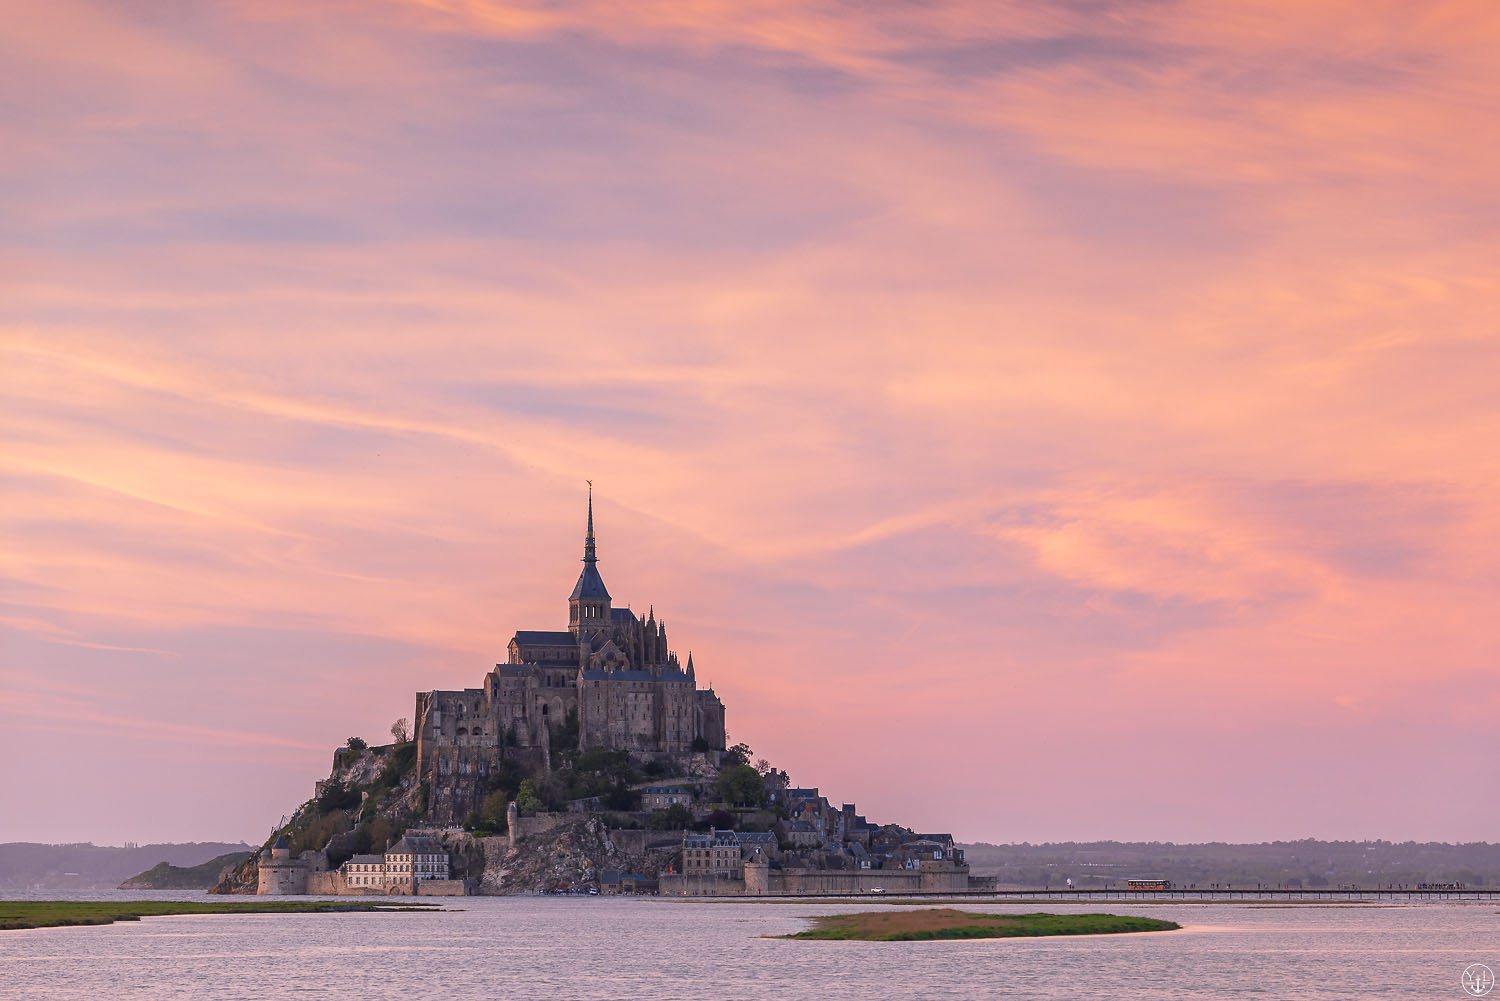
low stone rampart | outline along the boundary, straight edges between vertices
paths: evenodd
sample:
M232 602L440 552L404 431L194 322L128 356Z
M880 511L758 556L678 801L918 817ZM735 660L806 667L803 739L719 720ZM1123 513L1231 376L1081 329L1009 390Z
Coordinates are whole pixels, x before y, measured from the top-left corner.
M681 847L686 831L680 830L609 829L606 833L613 845L622 853L632 856L642 856L653 850L674 851Z
M417 883L417 896L465 896L468 891L464 880L451 880L425 880Z

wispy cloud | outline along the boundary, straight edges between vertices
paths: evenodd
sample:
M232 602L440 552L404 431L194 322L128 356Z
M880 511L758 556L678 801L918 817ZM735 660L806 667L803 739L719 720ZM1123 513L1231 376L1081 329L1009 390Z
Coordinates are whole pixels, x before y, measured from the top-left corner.
M22 5L0 43L0 137L0 650L6 677L0 729L48 746L16 794L37 802L81 760L150 760L200 800L222 780L161 748L218 746L247 793L213 830L186 807L160 836L241 836L302 797L334 744L408 713L413 689L474 684L513 628L556 624L576 557L578 489L594 478L610 588L639 607L652 601L731 705L731 731L808 779L857 797L874 813L980 836L1483 836L1457 794L1488 780L1462 753L1491 703L1500 650L1488 626L1500 581L1488 557L1500 540L1495 252L1499 18L1490 5L1081 3L500 3L487 0L193 6L165 18L142 6L60 0ZM1108 832L1079 810L1121 776L1092 766L1158 712L1184 721L1162 779L1187 783L1215 764L1237 783L1201 794L1253 805L1263 827L1236 831L1119 802ZM1271 745L1309 757L1355 747L1359 782L1405 773L1408 751L1389 735L1417 702L1442 765L1425 821L1387 802L1328 812L1319 782L1273 781L1247 765ZM981 734L950 778L919 794L905 749L951 745L955 734ZM996 776L985 755L1046 745L1063 725L1072 736L1052 775ZM60 803L57 831L0 829L0 837L112 837ZM860 758L871 730L905 736ZM1005 804L1033 803L1023 830Z

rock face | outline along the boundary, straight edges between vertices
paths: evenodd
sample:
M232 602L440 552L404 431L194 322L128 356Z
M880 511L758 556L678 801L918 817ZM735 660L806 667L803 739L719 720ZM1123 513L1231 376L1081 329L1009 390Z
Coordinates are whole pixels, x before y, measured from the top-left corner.
M600 870L639 871L649 865L646 857L627 855L613 842L603 821L597 817L582 817L562 823L545 833L522 838L518 845L511 846L507 838L484 838L485 864L479 892L486 894L517 894L556 891L583 891L596 885ZM655 868L646 869L654 875Z
M415 773L415 744L408 744L371 747L358 752L344 747L334 752L330 777L316 784L314 798L301 805L262 845L215 883L209 892L229 894L257 892L260 860L279 833L288 836L294 856L308 850L325 852L334 864L358 852L383 851L386 842L394 842L407 827L419 821L424 807L425 792Z

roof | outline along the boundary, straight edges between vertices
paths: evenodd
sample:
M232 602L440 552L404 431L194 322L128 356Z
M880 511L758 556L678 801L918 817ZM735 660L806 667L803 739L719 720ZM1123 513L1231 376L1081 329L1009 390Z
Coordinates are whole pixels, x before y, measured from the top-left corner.
M630 622L635 620L635 616L631 609L627 608L611 608L611 620L614 622Z
M777 844L778 840L775 834L770 832L739 832L738 837L742 845L768 844L773 845Z
M348 860L349 863L370 864L384 864L384 856L372 854L356 854Z
M395 845L387 849L386 855L397 854L430 855L446 855L446 850L440 842L433 838L413 835L402 837Z
M925 841L951 845L954 841L953 836L949 833L921 833L910 839L906 839L903 843L910 843L914 841Z
M575 647L579 644L577 638L569 631L547 631L519 630L514 634L513 641L519 645L526 646L568 646Z
M287 849L289 846L288 841L284 833L281 833L276 839L272 846L273 849Z
M610 596L595 565L592 561L587 561L570 596L570 600L576 600L581 598L609 600Z

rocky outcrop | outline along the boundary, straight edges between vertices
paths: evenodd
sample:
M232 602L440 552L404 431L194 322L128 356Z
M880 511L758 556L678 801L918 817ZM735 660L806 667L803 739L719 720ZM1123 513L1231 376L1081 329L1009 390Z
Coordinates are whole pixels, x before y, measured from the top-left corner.
M120 884L119 889L208 889L223 879L226 875L250 856L250 852L236 852L222 855L196 866L181 867L162 862L150 869L136 875Z
M425 792L414 769L415 746L409 743L360 749L340 748L334 753L330 777L316 784L314 798L301 805L268 839L245 860L225 873L209 891L215 894L257 893L260 860L278 834L287 836L294 856L308 850L325 852L336 862L358 852L383 850L386 843L397 839L405 828L419 822L425 806Z
M542 834L523 838L513 847L505 838L484 838L485 868L479 891L485 894L517 894L560 891L584 891L597 885L599 871L607 869L656 872L646 857L629 855L616 846L601 818L586 816L564 822Z

